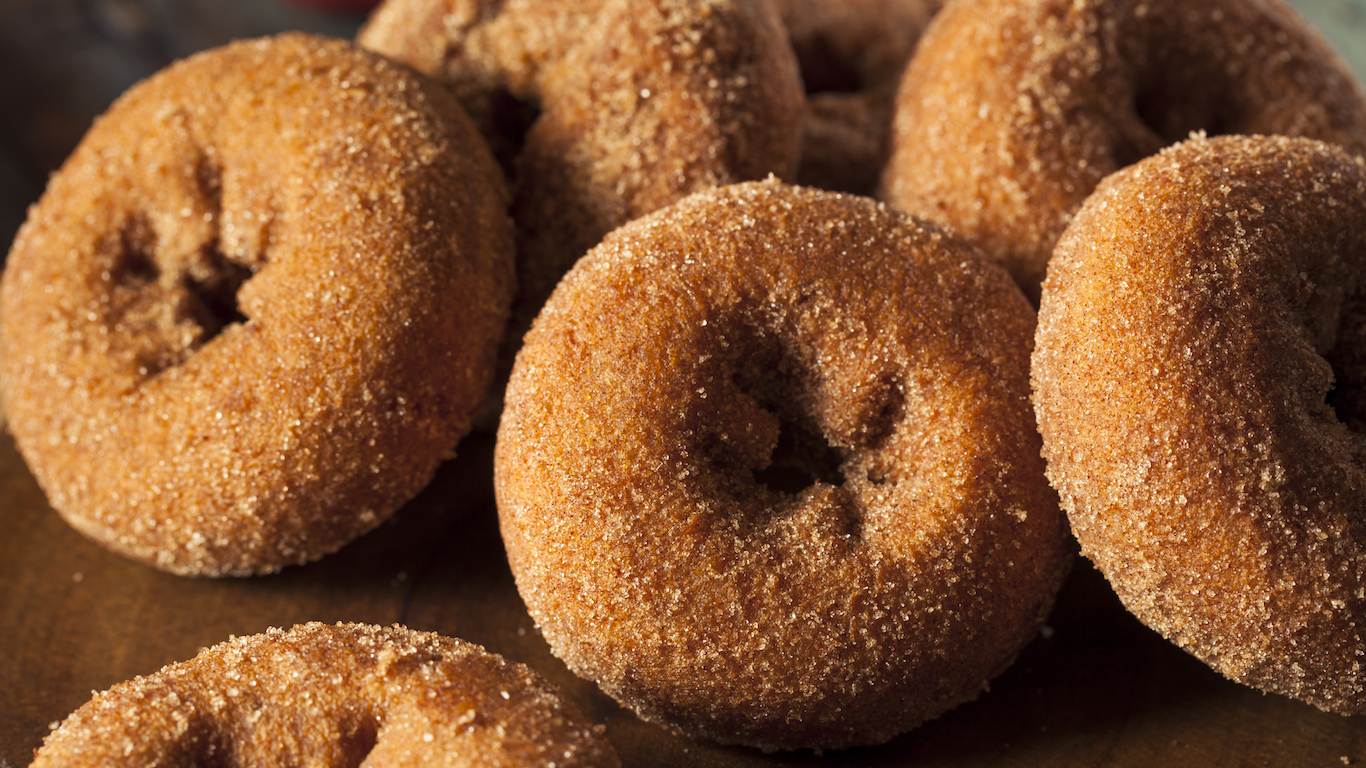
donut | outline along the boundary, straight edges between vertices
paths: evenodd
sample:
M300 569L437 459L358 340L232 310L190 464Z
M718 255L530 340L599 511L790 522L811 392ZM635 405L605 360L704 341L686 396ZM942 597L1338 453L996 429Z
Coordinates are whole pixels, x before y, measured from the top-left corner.
M799 158L804 104L799 72L780 22L766 0L387 0L376 11L356 37L360 45L401 60L448 83L481 127L509 171L514 190L512 213L518 229L518 293L514 301L510 351L565 271L612 229L702 188L775 174L791 178Z
M1339 147L1305 138L1229 137L1190 139L1106 178L1063 233L1044 284L1033 364L1033 396L1051 479L1083 549L1137 618L1232 680L1344 714L1366 713L1366 644L1361 635L1366 619L1366 441L1366 356L1366 165Z
M802 152L796 177L798 183L825 189L871 195L875 192L886 160L886 143L897 86L923 30L942 3L938 0L774 0L800 66L807 103Z
M423 487L466 430L489 382L512 291L512 236L500 174L483 141L442 86L346 42L293 34L234 44L181 61L131 89L101 117L55 176L15 240L3 278L3 374L9 430L53 507L80 532L119 553L171 572L190 575L258 574L320 557L377 525Z
M1053 246L1077 208L1103 177L1197 131L1215 134L1279 134L1309 137L1344 145L1356 155L1366 149L1366 98L1345 63L1321 36L1280 0L1213 0L1193 4L1176 0L967 0L952 4L932 22L909 65L896 101L889 158L879 196L898 208L949 227L1004 263L1035 303Z
M504 543L518 590L555 656L641 716L695 737L768 749L831 748L880 743L980 693L1038 631L1074 552L1056 498L1045 480L1028 394L1028 358L1034 313L1005 271L956 240L865 198L790 186L769 179L703 191L614 231L567 274L528 334L510 378L495 451L495 491Z
M123 765L361 765L521 766L620 766L601 726L594 726L549 683L527 667L465 641L396 626L311 623L223 642L192 658L97 693L49 734L35 756L33 768Z

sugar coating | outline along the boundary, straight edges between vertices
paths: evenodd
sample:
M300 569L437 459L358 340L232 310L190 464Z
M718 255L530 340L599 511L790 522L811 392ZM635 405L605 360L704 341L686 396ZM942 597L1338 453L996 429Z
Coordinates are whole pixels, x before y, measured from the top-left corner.
M487 385L512 290L511 231L497 168L471 123L439 85L347 43L294 34L234 44L178 63L127 92L96 124L51 182L15 241L3 279L3 359L9 429L53 507L81 532L116 551L174 573L206 575L255 573L317 558L375 526L421 488L464 433Z
M510 164L514 190L513 216L518 225L518 296L514 302L514 333L521 335L565 271L611 229L703 188L775 174L791 177L800 153L803 101L799 72L779 20L764 0L390 0L379 7L356 39L364 46L404 61L447 82ZM499 119L509 96L539 110L524 137L509 135Z
M1361 625L1366 619L1366 445L1362 431L1366 409L1366 165L1336 147L1303 139L1228 137L1191 139L1106 179L1062 236L1045 282L1033 366L1034 399L1050 476L1082 546L1138 618L1233 680L1345 714L1366 712L1365 646Z
M895 110L891 157L884 177L882 197L900 209L946 225L1003 262L1035 302L1055 241L1081 203L1104 176L1198 130L1214 134L1279 134L1309 137L1345 145L1354 153L1366 152L1366 99L1347 65L1318 33L1281 0L967 0L937 16L909 66Z
M33 768L126 765L296 766L301 765L434 766L619 766L619 761L599 726L594 726L548 682L526 667L465 641L399 627L311 623L227 641L186 660L96 694L51 733L36 754Z
M922 32L942 4L941 0L773 0L785 25L802 72L807 99L807 110L797 182L805 185L860 194L874 193L887 158L887 135L898 84Z
M529 333L510 381L495 456L495 485L504 541L519 591L557 657L645 718L712 740L779 749L880 743L980 693L1038 631L1072 556L1064 520L1045 478L1028 397L1028 359L1034 314L1006 273L965 246L868 199L793 187L769 180L700 193L615 231L569 272ZM801 490L787 490L762 478L780 460L819 478Z

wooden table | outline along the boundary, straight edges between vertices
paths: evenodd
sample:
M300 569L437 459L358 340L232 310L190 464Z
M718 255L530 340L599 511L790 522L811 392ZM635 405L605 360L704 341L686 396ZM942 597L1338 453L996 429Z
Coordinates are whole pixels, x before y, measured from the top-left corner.
M860 765L977 766L1333 766L1366 764L1366 718L1344 718L1230 683L1135 622L1091 566L1079 560L1045 631L983 697L881 747L817 755L807 752L774 755L691 742L639 721L552 658L515 591L498 534L491 484L491 436L469 437L429 488L381 529L315 564L256 579L194 580L170 576L117 557L81 538L52 511L6 435L0 435L0 768L25 766L49 729L97 690L194 654L229 637L310 620L392 623L463 637L538 668L607 729L626 766ZM50 62L29 80L0 79L0 97L23 108L0 117L0 228L16 226L23 208L117 84L56 98L43 90L75 72L66 61ZM165 39L192 48L287 26L346 34L355 17L330 17L258 0L168 2L0 0L0 38L24 36L10 24L25 13L57 14L78 6L115 15L109 24L152 22L151 41L169 17L198 19L201 37ZM1356 0L1302 0L1302 6L1355 56L1365 15ZM0 70L14 71L16 52L11 40L0 39ZM112 79L142 76L155 60L104 75ZM163 41L161 56L184 54ZM86 40L83 57L103 50ZM43 48L30 39L24 52Z
M0 768L25 766L50 726L88 699L90 692L196 654L200 649L230 637L310 620L392 623L463 637L539 669L601 723L628 766L860 765L975 766L1335 766L1366 763L1366 718L1345 718L1230 683L1145 628L1126 613L1100 576L1079 560L1045 632L981 698L882 747L816 755L805 753L774 755L689 742L636 719L554 660L526 614L504 559L492 497L490 436L477 434L461 444L458 458L443 467L433 484L384 527L320 562L250 579L198 580L170 576L116 556L84 540L51 511L8 437L0 437L0 625Z

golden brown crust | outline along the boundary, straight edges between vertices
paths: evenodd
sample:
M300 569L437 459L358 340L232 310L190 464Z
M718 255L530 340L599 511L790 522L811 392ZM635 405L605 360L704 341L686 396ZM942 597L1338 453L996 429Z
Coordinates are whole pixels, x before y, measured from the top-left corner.
M614 232L567 275L528 335L510 382L495 460L495 483L505 543L519 590L556 655L644 717L705 738L766 748L835 747L881 742L978 694L1038 630L1071 556L1064 521L1044 478L1027 390L1032 311L1005 272L955 241L865 199L768 182L703 192Z
M1316 31L1280 0L1080 0L965 0L940 13L925 34L903 82L894 119L891 153L881 195L898 208L948 226L1003 262L1034 301L1054 244L1073 213L1102 177L1200 129L1212 134L1264 133L1304 136L1342 144L1356 154L1366 150L1366 100L1346 65Z
M777 7L800 65L807 98L807 112L797 181L804 185L862 194L874 193L885 163L892 105L900 78L926 25L942 4L939 0L771 0Z
M1366 330L1366 167L1337 148L1303 139L1229 137L1190 140L1108 178L1081 209L1059 243L1044 289L1033 369L1034 398L1050 473L1086 555L1093 559L1137 617L1234 680L1346 714L1366 711L1363 624L1366 619L1366 443L1362 430L1366 369L1361 343Z
M388 0L375 13L357 38L361 45L408 62L450 84L496 146L513 155L514 217L518 224L519 296L514 305L514 333L519 337L566 269L610 230L697 190L775 173L790 177L798 160L803 103L797 67L778 20L765 0ZM540 109L524 137L509 138L499 125L511 96Z
M619 766L619 761L598 726L593 726L546 681L528 668L464 641L398 627L312 623L229 641L203 651L193 659L112 687L74 712L46 740L34 759L35 768L123 765L140 766L217 766L356 765L391 766Z
M13 245L3 283L3 355L9 428L54 508L83 533L124 554L179 574L261 573L319 557L376 525L420 489L463 434L488 384L511 290L511 231L498 172L476 132L443 88L400 66L340 41L288 35L236 44L183 61L128 92L100 119L52 182Z

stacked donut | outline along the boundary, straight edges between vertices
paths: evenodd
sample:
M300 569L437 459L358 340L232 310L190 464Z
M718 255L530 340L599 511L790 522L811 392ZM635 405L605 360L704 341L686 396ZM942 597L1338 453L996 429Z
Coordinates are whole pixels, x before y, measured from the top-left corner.
M1304 264L1278 256L1293 300L1270 291L1217 324L1246 334L1227 338L1202 325L1252 287L1211 288L1205 280L1269 279L1260 249L1281 253L1312 235L1285 223L1334 206L1360 209L1359 151L1366 148L1366 101L1345 66L1317 35L1279 2L1168 3L965 0L950 5L932 24L902 82L884 191L891 202L958 232L1008 268L1034 300L1060 231L1073 222L1062 252L1098 252L1082 280L1050 286L1033 361L1033 389L1052 479L1083 545L1138 616L1234 679L1347 713L1366 705L1356 626L1366 610L1356 439L1340 424L1329 436L1310 429L1332 412L1323 399L1334 374L1341 385L1331 404L1352 424L1356 323L1356 234L1346 220ZM500 428L496 481L505 540L522 595L558 656L642 715L712 739L773 747L848 745L882 740L950 704L914 694L924 671L886 662L910 624L887 622L866 634L870 654L850 659L824 643L833 625L849 633L866 621L783 568L794 562L817 563L874 613L886 610L872 585L907 580L901 594L934 595L904 562L900 576L860 574L862 558L888 563L866 526L898 503L877 454L890 424L911 410L905 376L848 362L909 360L877 318L894 307L868 279L826 262L856 251L830 230L864 216L797 192L760 186L732 188L688 200L614 232L563 280L523 346ZM1135 236L1129 254L1191 253L1181 265L1211 298L1179 292L1153 310L1178 330L1131 343L1114 328L1143 332L1136 318L1104 303L1130 300L1106 262L1117 228ZM1196 139L1128 172L1140 180L1162 161L1183 191L1164 197L1145 184L1101 195L1077 213L1102 178L1195 131L1305 135L1311 139ZM1317 376L1259 417L1211 406L1272 384L1277 349ZM1199 359L1217 393L1198 396L1208 412L1153 395L1152 386L1179 388L1192 375L1173 358L1156 363L1148 344ZM1181 229L1197 244L1255 255L1218 269L1186 245L1157 237ZM859 254L895 287L899 273L882 261L880 240L861 231ZM1198 437L1229 454L1192 466L1172 449ZM1287 199L1301 202L1259 225L1274 234L1272 246L1240 229ZM1170 215L1171 225L1125 215L1121 198ZM991 616L973 630L1005 618L979 602L960 601L959 616ZM1310 432L1324 446L1293 472L1288 464ZM974 579L1010 573L1009 567L970 557ZM856 695L905 716L884 719L859 711ZM954 633L928 621L917 631L929 647ZM1219 413L1187 438L1171 421ZM806 661L777 665L767 648L798 649ZM1206 216L1230 223L1237 235L1203 235ZM831 671L826 657L845 670L883 669L876 681ZM769 601L755 595L755 584L789 584ZM1253 190L1221 206L1209 202L1230 187ZM898 381L894 407L876 394L887 380ZM1158 458L1187 485L1164 485ZM1292 167L1303 182L1270 187ZM792 486L778 482L775 468L800 475ZM1197 327L1211 338L1178 346ZM967 669L975 651L964 646L957 659ZM1158 383L1133 368L1151 363ZM889 344L874 344L844 322ZM921 328L904 315L895 327Z
M553 0L494 3L478 0L391 0L381 5L357 37L360 45L398 59L446 82L472 114L508 170L514 192L512 214L518 226L518 295L514 302L512 347L568 267L610 230L699 189L775 174L790 176L799 157L802 93L796 62L768 0Z
M965 0L951 4L936 20L906 72L897 98L891 156L884 174L882 196L898 208L952 227L1006 266L1035 303L1055 241L1082 202L1103 177L1197 131L1238 134L1281 134L1312 137L1343 145L1356 154L1366 151L1366 104L1351 72L1323 39L1280 0L1216 0L1194 4L1173 0Z
M236 44L183 61L133 89L104 116L54 179L12 248L4 281L4 361L9 429L55 508L86 535L118 551L175 573L205 575L261 573L318 558L380 523L421 488L467 430L487 391L518 281L530 314L571 260L612 227L702 187L791 170L797 159L800 95L796 65L767 6L738 0L699 3L554 3L381 9L361 39L373 47L413 38L416 52L448 44L415 36L454 13L464 19L460 64L441 71L451 88L390 59L343 43L298 35ZM482 136L495 137L500 99L537 98L543 111L516 149L512 198ZM637 59L604 47L603 40L638 41ZM412 36L399 34L399 18L418 26ZM525 268L513 275L514 248ZM472 125L456 96L479 118Z
M265 573L318 558L382 522L422 487L468 429L487 390L514 295L513 249L540 225L544 242L572 247L630 215L707 186L794 166L800 128L797 71L767 6L716 0L705 3L563 5L496 18L478 39L491 46L519 44L519 32L562 26L566 34L546 43L548 93L567 97L532 127L514 169L513 193L484 137L457 100L467 93L346 42L297 34L240 42L177 63L126 93L93 127L33 208L9 255L3 286L5 412L17 445L54 507L83 534L121 553L176 574L209 576ZM73 754L225 755L347 762L367 754L477 764L557 761L584 752L583 765L616 763L536 682L533 701L494 706L430 683L434 677L497 686L497 676L445 660L469 654L444 639L360 630L330 634L308 629L280 637L234 644L93 701L48 741L50 760L61 764ZM605 67L621 48L565 47L574 33L601 20L615 44L634 39L643 60ZM302 704L266 718L284 692L269 684L282 673L309 681ZM655 69L661 39L679 59ZM120 703L135 700L150 708L125 711ZM283 667L258 662L281 652Z
M1366 217L1366 100L1338 57L1279 0L954 0L940 14L932 0L829 6L812 0L388 0L351 45L297 35L236 44L186 61L131 91L101 120L57 176L16 241L3 282L6 406L15 440L56 509L84 533L118 551L179 574L257 574L324 555L377 524L414 495L468 429L495 373L498 344L511 365L494 466L501 529L518 590L556 656L642 717L697 737L772 750L878 744L979 694L1041 628L1074 553L1067 524L1136 615L1231 678L1348 714L1365 710L1366 515L1363 511L1366 307L1361 230ZM84 730L125 697L180 699L183 684L276 674L239 661L280 647L285 668L320 648L319 680L349 679L321 713L332 749L410 747L385 735L428 728L463 739L468 694L433 693L439 712L392 694L412 681L493 674L449 667L472 652L452 640L365 628L307 629L233 644L92 703L69 721ZM208 706L228 727L132 747L156 752L273 749L296 733L236 731L242 707ZM592 759L614 760L536 683L539 720ZM879 176L884 200L789 185L776 177L867 193ZM907 24L871 38L875 9L894 9ZM1191 132L1295 135L1189 138Z
M942 0L775 0L800 67L807 103L801 158L796 178L800 184L867 195L873 194L884 166L894 98L902 74L926 26L942 4Z
M1366 619L1366 513L1362 509L1362 297L1361 223L1366 215L1366 102L1352 75L1322 39L1279 0L1223 0L1195 5L1164 0L960 0L937 17L902 80L883 194L896 206L945 224L1001 262L1040 306L1031 386L1049 474L1082 547L1137 617L1232 679L1346 714L1366 711L1360 626Z

